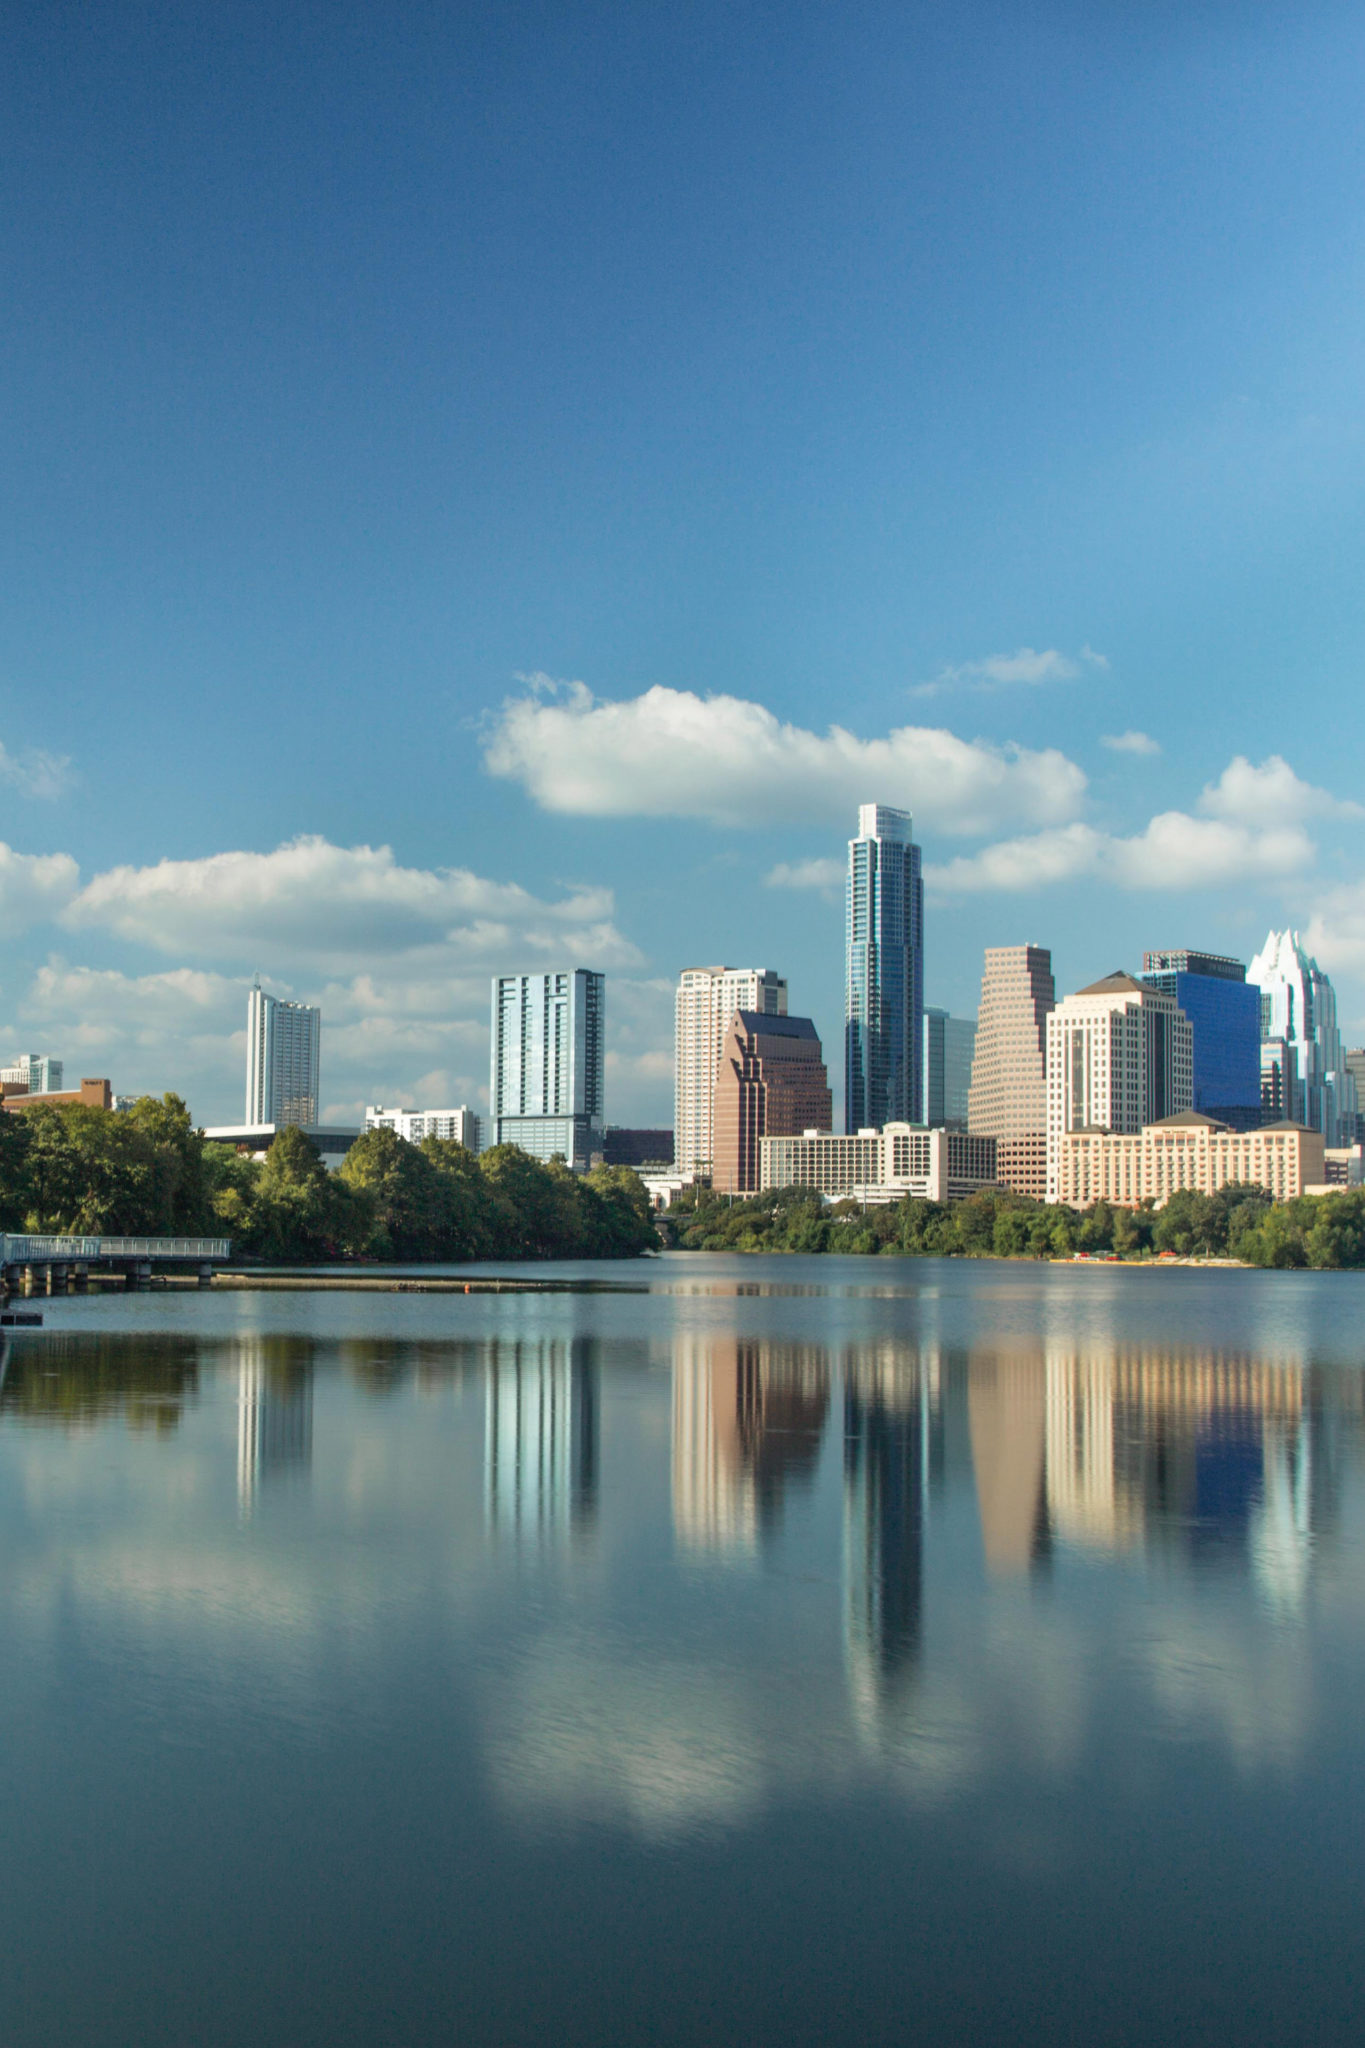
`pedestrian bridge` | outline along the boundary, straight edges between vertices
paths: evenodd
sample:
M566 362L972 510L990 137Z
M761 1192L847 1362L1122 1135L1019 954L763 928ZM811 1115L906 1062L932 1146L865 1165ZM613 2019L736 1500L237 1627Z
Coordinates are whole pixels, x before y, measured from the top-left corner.
M0 1233L0 1297L12 1292L53 1294L86 1289L92 1274L121 1276L127 1288L150 1286L154 1274L196 1272L201 1287L209 1284L214 1266L225 1262L231 1255L231 1240L218 1238L142 1237Z

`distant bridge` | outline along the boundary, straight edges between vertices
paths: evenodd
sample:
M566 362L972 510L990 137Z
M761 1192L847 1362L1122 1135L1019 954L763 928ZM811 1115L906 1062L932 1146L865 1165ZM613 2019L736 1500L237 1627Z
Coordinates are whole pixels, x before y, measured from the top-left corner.
M125 1288L149 1287L154 1273L196 1271L200 1286L209 1286L214 1266L226 1262L231 1254L231 1240L218 1238L93 1236L0 1233L0 1299L12 1292L56 1294L85 1289L93 1272L121 1276Z

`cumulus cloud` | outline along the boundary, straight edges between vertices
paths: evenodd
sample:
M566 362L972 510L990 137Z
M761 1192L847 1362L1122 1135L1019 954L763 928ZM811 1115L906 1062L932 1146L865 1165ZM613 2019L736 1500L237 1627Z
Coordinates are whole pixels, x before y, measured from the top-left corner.
M845 866L841 860L831 857L817 857L794 863L781 862L775 865L764 878L766 886L800 890L815 890L828 894L837 890L844 882Z
M0 842L0 935L11 936L61 913L75 893L79 878L77 863L67 854L29 855L17 852Z
M1312 865L1315 846L1299 826L1285 826L1263 831L1228 821L1173 811L1156 815L1139 835L1120 837L1079 822L1062 829L996 843L977 854L926 870L926 880L942 893L1023 892L1083 878L1097 879L1125 889L1194 889L1286 878Z
M1301 780L1280 755L1272 755L1257 767L1240 755L1234 758L1217 782L1204 788L1197 807L1204 815L1244 823L1250 827L1291 825L1321 819L1360 818L1365 812L1358 803L1339 799Z
M977 834L1007 823L1050 826L1076 815L1087 785L1083 771L1060 752L964 741L945 729L907 726L867 741L836 725L823 735L782 721L760 704L726 695L707 698L660 686L622 702L597 700L581 682L558 687L538 678L530 694L506 703L485 740L485 765L492 774L518 781L545 810L582 815L689 817L727 825L849 820L859 803L875 799L913 809L920 826L948 833Z
M71 786L74 779L69 758L55 755L41 749L27 749L18 754L11 753L0 741L0 780L24 795L42 800L53 800L65 793Z
M1111 751L1145 757L1160 755L1161 749L1158 742L1139 730L1129 729L1121 734L1101 736L1101 744Z
M575 888L557 902L544 902L516 885L492 882L463 869L422 869L401 867L388 846L340 848L319 837L302 837L266 854L236 851L194 860L164 860L150 867L117 867L94 877L67 906L64 920L72 929L100 929L163 952L247 967L280 964L294 971L330 963L349 965L359 956L401 956L423 948L457 947L466 965L494 961L503 966L571 959L574 964L621 965L639 958L611 923L611 891Z
M1365 979L1365 880L1330 888L1321 898L1309 921L1303 942L1330 975L1348 974Z

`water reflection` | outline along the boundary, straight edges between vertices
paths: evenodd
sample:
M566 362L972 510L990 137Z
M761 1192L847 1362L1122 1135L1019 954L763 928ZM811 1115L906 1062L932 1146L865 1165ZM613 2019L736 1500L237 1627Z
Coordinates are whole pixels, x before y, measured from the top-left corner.
M287 1473L307 1473L312 1457L313 1392L313 1343L298 1336L250 1335L240 1340L238 1363L238 1423L237 1478L239 1507L245 1517L251 1514L263 1483Z
M597 1507L599 1374L593 1346L584 1338L493 1341L486 1354L485 1496L488 1525L494 1535L528 1547L555 1547L585 1532L593 1523Z
M844 1572L846 1645L851 1694L859 1721L869 1728L905 1700L919 1654L923 1592L923 1536L926 1496L931 1389L926 1371L919 1361L910 1366L893 1352L881 1358L851 1357L844 1367Z
M724 1556L751 1554L777 1526L788 1487L811 1482L828 1413L830 1372L827 1353L820 1347L729 1339L680 1342L675 1353L673 1373L672 1494L674 1530L681 1548Z

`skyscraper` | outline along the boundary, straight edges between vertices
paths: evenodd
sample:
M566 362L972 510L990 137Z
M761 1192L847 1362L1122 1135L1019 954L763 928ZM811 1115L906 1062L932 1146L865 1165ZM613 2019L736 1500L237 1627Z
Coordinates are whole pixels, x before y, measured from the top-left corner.
M1184 950L1145 952L1143 980L1172 997L1190 1020L1192 1031L1192 1108L1241 1131L1259 1127L1261 1112L1259 990L1246 982L1246 966L1236 959Z
M605 976L600 972L581 970L495 977L492 986L489 1140L493 1144L513 1144L543 1160L560 1154L575 1171L589 1166L593 1150L600 1150L604 1118L604 1046Z
M1063 1133L1096 1129L1114 1133L1137 1133L1147 1125L1191 1108L1192 1038L1190 1023L1171 997L1123 972L1116 972L1066 998L1049 1016L1047 1025L1048 1199L1056 1200Z
M318 1121L321 1015L318 1008L271 997L256 984L249 994L245 1118L246 1125L316 1125Z
M968 1104L968 1131L997 1138L997 1170L1002 1184L1035 1199L1045 1199L1047 1182L1047 1099L1046 1076L1047 1020L1055 1006L1055 985L1049 949L1026 944L986 949Z
M944 1127L965 1132L967 1126L968 1102L977 1026L974 1022L952 1017L946 1010L926 1006L923 1013L923 1053L924 1123L932 1127Z
M1264 1039L1285 1039L1297 1055L1298 1117L1310 1128L1321 1132L1327 1145L1354 1142L1358 1104L1355 1078L1349 1069L1336 1018L1335 995L1329 978L1303 947L1297 931L1272 932L1248 968L1248 980L1259 987L1261 998L1261 1034Z
M894 1121L924 1121L922 1053L923 975L923 894L920 850L911 839L911 814L871 803L860 807L858 834L849 844L847 891L845 1126L848 1133Z
M770 969L736 969L718 966L683 970L676 994L674 1159L683 1175L710 1170L712 1158L713 1105L716 1073L728 1027L736 1011L783 1016L787 1009L787 982Z
M730 1022L717 1072L714 1118L713 1186L720 1191L744 1194L756 1192L761 1186L761 1139L766 1135L791 1135L809 1128L828 1129L832 1116L832 1100L818 1035L810 1019L737 1012Z

